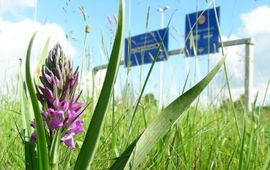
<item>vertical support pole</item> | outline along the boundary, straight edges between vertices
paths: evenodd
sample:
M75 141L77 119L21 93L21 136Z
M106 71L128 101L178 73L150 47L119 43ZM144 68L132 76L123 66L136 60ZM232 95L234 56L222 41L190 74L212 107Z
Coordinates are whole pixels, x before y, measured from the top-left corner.
M93 99L92 103L92 107L94 110L95 102L95 95L96 97L95 89L96 91L95 86L95 79L96 71L94 68L92 71L92 101Z
M251 103L253 91L253 63L254 47L254 43L252 39L251 39L246 43L245 48L245 83L245 106L248 113L252 110L252 103Z
M34 11L33 20L36 21L37 19L37 6L38 2L37 1L39 0L35 0L34 3Z
M160 75L159 90L159 108L160 110L163 106L163 62L160 62ZM164 12L169 9L169 6L168 5L158 8L158 12L162 13L161 14L161 28L164 28Z
M211 88L210 87L211 83L209 83L207 87L207 93L208 103L211 103L211 99L212 100L210 95L212 94L210 92ZM210 56L208 53L207 64L207 69L208 69L207 73L211 72L210 71Z
M159 108L160 110L163 106L163 62L160 62L160 79L159 86L160 84L159 91ZM162 11L161 14L161 28L164 28L164 11Z

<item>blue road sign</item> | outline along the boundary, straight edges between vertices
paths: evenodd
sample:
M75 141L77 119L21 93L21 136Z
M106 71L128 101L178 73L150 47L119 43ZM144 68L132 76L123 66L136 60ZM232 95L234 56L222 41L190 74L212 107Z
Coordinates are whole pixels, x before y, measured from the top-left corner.
M163 29L142 34L128 38L125 39L125 67L140 65L149 63L153 63L152 62L157 55L157 57L156 61L162 61L167 60L168 44L168 39L169 29L165 28ZM159 48L160 44L162 46Z
M218 20L219 21L216 20L214 8L203 11L201 11L193 13L186 15L185 28L185 55L188 57L198 55L203 55L211 53L215 53L218 52L219 48L219 40L218 27L217 22L219 23L220 8L218 6L216 9Z

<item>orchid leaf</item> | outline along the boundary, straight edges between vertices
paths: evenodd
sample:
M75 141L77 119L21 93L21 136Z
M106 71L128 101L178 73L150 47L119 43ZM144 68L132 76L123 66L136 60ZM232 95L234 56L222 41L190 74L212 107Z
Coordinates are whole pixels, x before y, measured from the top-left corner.
M75 166L74 170L82 170L89 169L93 160L98 147L99 142L103 127L105 115L110 99L119 68L121 55L121 50L123 35L123 31L124 23L123 25L124 9L124 1L120 0L119 6L118 23L114 42L106 74L102 89L96 106L94 111L93 116L88 128L83 144L78 156Z
M48 149L46 140L45 129L44 129L42 117L40 113L41 112L35 90L32 80L30 68L30 62L32 46L36 33L32 36L32 37L29 44L26 57L25 76L26 82L30 97L34 114L36 126L37 138L37 149L38 161L39 169L42 170L48 170L49 168L49 164Z

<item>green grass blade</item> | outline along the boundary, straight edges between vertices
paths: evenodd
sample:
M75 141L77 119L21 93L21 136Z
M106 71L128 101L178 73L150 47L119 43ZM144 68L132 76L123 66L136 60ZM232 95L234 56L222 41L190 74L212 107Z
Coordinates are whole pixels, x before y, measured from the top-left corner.
M256 153L256 151L254 147L255 137L256 134L254 133L256 133L254 129L252 129L252 131L250 133L249 140L249 144L247 150L246 162L244 170L245 169L251 169L250 167L252 158L252 154Z
M40 62L39 64L40 66L44 64L47 56L48 54L50 38L48 38L42 50Z
M229 170L233 160L235 154L237 150L237 148L235 148L232 153L228 162L227 168L225 168Z
M112 93L119 67L121 55L120 56L123 36L123 31L124 23L123 25L124 9L124 1L120 0L119 6L118 23L116 34L111 55L102 89L91 121L88 128L84 141L76 162L75 166L75 170L80 170L89 169L92 162L97 149L101 134L102 128L104 123L104 119L109 100Z
M49 150L50 160L50 167L53 167L51 168L57 170L58 168L58 162L59 164L58 159L59 147L61 135L61 130L58 130L53 137L52 143Z
M34 79L37 83L41 83L39 79L39 77L41 74L41 68L42 66L45 62L46 58L48 54L49 46L50 38L48 38L42 50L39 63L37 67L36 68L35 72Z
M35 144L31 142L27 141L24 141L25 153L25 169L28 170L36 170L38 168L37 161L37 157L35 149Z
M83 73L84 69L85 57L85 53L87 45L87 41L88 33L86 29L85 30L84 41L83 46L83 50L81 58L81 62L80 69L81 67L80 74L79 87L83 86L82 85Z
M244 154L244 148L245 142L246 130L246 126L244 121L243 137L242 135L241 144L240 156L239 161L238 170L242 170L243 169L242 166L243 168Z
M136 102L136 104L134 110L132 114L132 116L129 127L128 126L129 131L129 135L131 134L133 122L135 118L135 116L137 112L137 110L139 105L144 92L149 79L153 69L158 57L159 53L156 53L155 56L153 56L149 55L152 57L152 63L146 77L142 88L138 98ZM158 51L160 51L160 49L161 49L164 37L161 37L161 42L160 42L158 47ZM167 30L165 34L168 34ZM170 24L170 20L169 22L168 26Z
M30 120L31 121L30 109L28 109L29 102L26 96L26 91L24 86L24 82L22 74L22 61L20 58L19 63L19 76L20 94L20 106L22 117L23 123L23 127L25 130L25 136L29 137L31 134Z
M22 61L20 58L19 65L19 75L20 95L20 102L21 112L23 123L24 133L23 138L25 157L25 169L28 170L32 170L37 169L37 165L36 163L37 161L35 148L35 144L31 142L29 142L29 136L31 135L31 131L30 122L32 119L32 111L33 110L29 109L29 103L28 99L26 95L26 91L24 82L22 74Z
M182 95L185 91L186 87L190 74L190 70L189 70L184 83L183 90L182 88L182 93L181 93Z
M208 157L206 165L207 166L206 170L209 169L211 169L211 159L214 151L213 147L214 149L214 145L213 143L210 148ZM214 139L213 142L214 143Z
M270 153L268 150L267 158L265 162L264 161L264 165L262 169L265 170L267 170L269 166L270 162Z
M63 166L62 166L64 170L69 169L70 169L69 166L70 166L70 162L72 155L72 153L73 151L69 149L68 148L64 156Z
M181 129L180 127L178 131L179 133L179 142L181 149L181 150L183 154L184 162L187 162L187 155L186 157L187 153L186 155L186 150L184 146L183 135L181 131Z
M129 158L129 157L131 154L133 150L136 145L137 141L138 141L141 135L139 135L139 137L135 138L137 139L133 141L128 147L121 155L118 159L117 157L117 161L110 167L110 170L117 170L124 169L125 165Z
M190 105L196 98L205 88L216 74L221 67L225 63L225 55L213 69L212 71L208 73L206 77L197 84L174 101L160 113L160 114L149 126L144 132L136 144L134 148L132 153L126 162L122 162L126 165L124 169L135 169L144 158L148 154L151 149L167 132L180 116ZM116 163L119 161L117 159Z
M236 111L234 106L232 97L230 84L229 80L228 75L226 64L225 62L224 65L224 74L225 78L228 91L230 101L230 105L232 108L234 115L236 128L237 130L239 139L241 139L241 137L238 121L236 114ZM217 25L219 37L221 50L222 56L225 56L225 54L223 42L221 31L220 27L219 22L217 22ZM215 16L216 21L218 21L218 18L216 8L215 9L216 5L214 0L213 2L213 5Z
M114 148L114 149L116 156L119 156L119 154L116 144L117 142L116 131L114 130L115 126L115 112L116 114L115 109L115 89L113 89L112 102L112 123L111 121L112 125L110 126L112 126L111 130L112 134L111 143L111 147Z
M145 27L147 31L149 26L150 10L150 6L148 6L147 14L146 19L146 24Z
M36 124L37 138L37 149L38 157L39 169L41 170L45 170L49 169L49 161L47 144L46 140L45 131L43 124L43 121L40 112L39 104L37 98L32 80L30 69L30 61L32 46L34 38L36 34L36 32L32 37L29 44L27 52L26 61L25 74L26 82L28 89L34 113L35 120Z
M262 106L264 106L266 97L267 95L268 89L270 84L270 80L269 78L267 85L264 96L262 104Z

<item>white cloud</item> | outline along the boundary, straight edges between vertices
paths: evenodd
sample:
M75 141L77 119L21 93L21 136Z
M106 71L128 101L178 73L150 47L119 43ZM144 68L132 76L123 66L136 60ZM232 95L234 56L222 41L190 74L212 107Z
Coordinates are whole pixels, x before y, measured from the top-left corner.
M40 53L47 39L50 37L50 47L52 47L57 41L62 45L64 50L72 57L75 53L75 49L71 45L71 44L67 42L65 34L63 29L59 25L52 23L42 24L36 21L33 21L29 19L25 19L19 22L12 22L5 20L0 17L0 45L1 49L0 52L0 67L2 71L0 73L0 81L3 81L4 77L8 79L12 79L17 74L18 62L19 58L25 59L26 52L28 44L33 33L37 31L37 34L35 39L32 54L33 52L32 62L32 66L39 62Z
M242 23L241 27L239 27L237 35L233 35L229 40L235 39L246 38L250 37L254 39L255 44L254 49L254 62L253 60L254 68L254 81L253 96L255 96L256 92L259 91L259 102L261 102L263 98L266 87L267 82L270 78L270 68L269 70L270 56L269 48L270 40L270 22L268 22L268 18L270 18L270 7L266 6L262 6L255 9L250 12L242 14L241 17ZM239 97L239 95L244 93L244 75L245 47L243 46L235 46L226 48L226 53L228 57L226 61L231 84L233 97L235 98ZM268 97L267 103L270 103L269 97L270 95L268 91ZM224 42L229 39L224 38Z
M83 95L88 96L88 95L92 95L93 85L93 72L91 71L84 71L81 79L81 89L83 89ZM105 78L106 72L108 70L104 69L95 73L94 81L94 85L95 95L99 94L96 92L100 92ZM97 96L94 97L97 98Z
M270 79L270 71L269 67L270 59L269 47L270 41L270 23L268 20L270 17L270 7L268 6L263 6L256 9L249 13L245 14L244 14L240 17L242 18L244 27L241 34L245 34L253 38L255 42L254 61L254 75L255 81L254 81L257 86L261 85L265 86L266 82Z
M254 50L254 92L259 91L260 96L259 96L261 100L263 98L266 87L267 82L270 78L270 68L269 70L270 56L269 48L270 42L270 23L268 20L270 17L270 7L268 6L261 6L248 13L243 14L242 13L241 18L243 22L243 27L240 31L240 36L247 35L253 38L255 43ZM268 105L270 102L269 98L270 96L269 91L268 93L268 101L267 99Z
M241 15L241 19L243 23L243 28L241 28L241 30L243 33L244 34L251 35L265 33L270 33L270 23L268 19L270 18L268 18L270 15L270 7L266 6L261 6L248 13L245 13Z
M19 8L33 8L35 6L36 0L0 0L0 13L1 13L6 11L15 10Z

